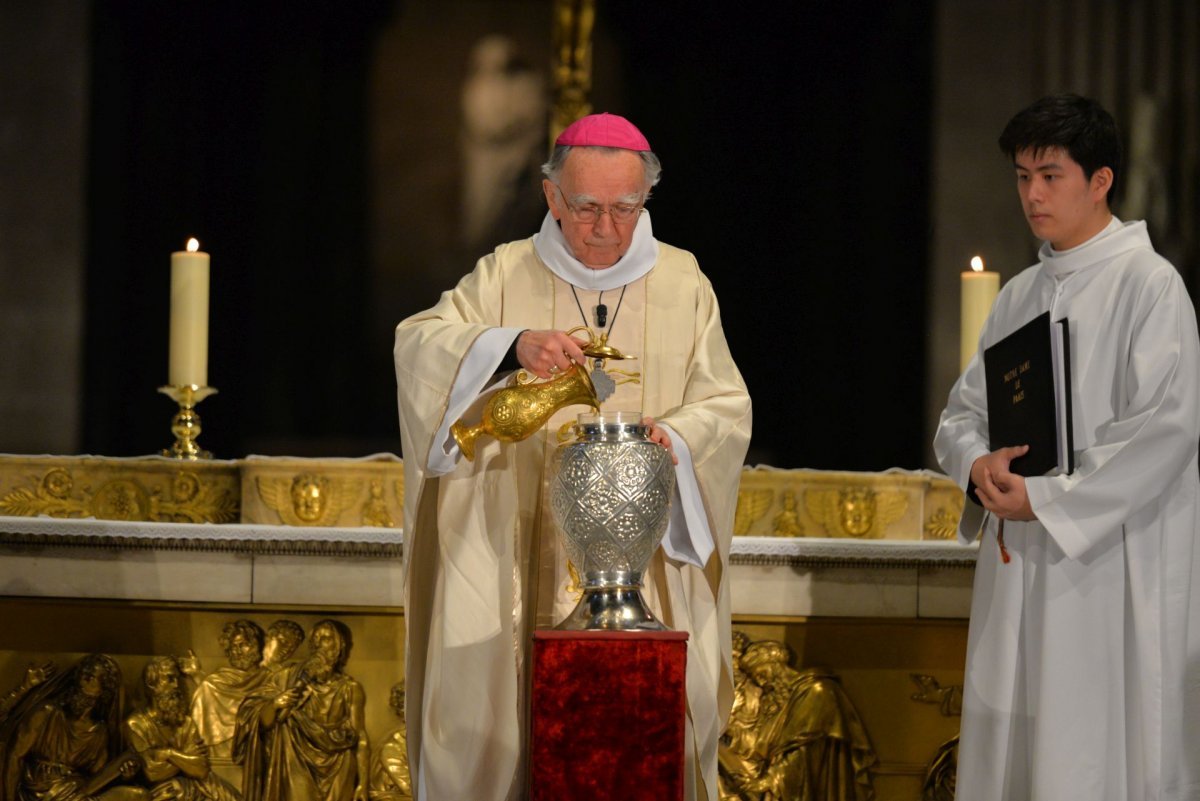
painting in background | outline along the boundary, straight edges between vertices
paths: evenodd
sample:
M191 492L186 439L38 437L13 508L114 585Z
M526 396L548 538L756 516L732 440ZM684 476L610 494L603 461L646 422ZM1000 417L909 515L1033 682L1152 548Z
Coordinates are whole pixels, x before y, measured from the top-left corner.
M401 318L431 305L497 243L530 236L540 224L546 208L540 189L540 166L547 154L547 124L550 104L551 4L548 0L515 0L509 3L455 2L456 14L446 14L443 2L420 0L404 3L378 39L372 73L370 139L372 208L371 235L372 328L390 344L390 332Z

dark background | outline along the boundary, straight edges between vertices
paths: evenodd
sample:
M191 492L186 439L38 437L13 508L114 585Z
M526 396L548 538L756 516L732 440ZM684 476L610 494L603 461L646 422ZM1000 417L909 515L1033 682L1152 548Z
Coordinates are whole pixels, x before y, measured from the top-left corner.
M397 321L433 302L423 291L382 299L371 295L369 85L374 43L385 26L406 23L404 2L248 3L135 0L93 4L87 250L85 452L113 455L145 454L165 445L171 403L146 389L165 383L170 253L194 234L213 255L209 380L221 393L202 403L203 445L225 459L259 453L335 456L399 449L390 335L371 323L367 308L389 303ZM728 340L755 402L755 433L748 461L787 467L869 470L922 466L928 210L931 3L736 4L600 0L597 32L617 56L616 84L595 86L597 108L627 115L645 132L666 167L652 204L657 237L693 251L717 289Z

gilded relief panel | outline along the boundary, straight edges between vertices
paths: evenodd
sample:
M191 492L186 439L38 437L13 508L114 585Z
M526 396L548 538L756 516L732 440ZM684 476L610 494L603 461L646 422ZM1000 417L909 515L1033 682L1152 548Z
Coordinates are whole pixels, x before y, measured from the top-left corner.
M361 459L252 457L241 460L208 460L190 461L152 457L127 458L42 456L0 456L0 515L7 516L191 523L238 523L317 527L399 527L403 520L404 477L402 460L391 454L379 454Z
M402 723L403 616L398 609L315 610L301 607L201 607L155 603L92 603L9 599L0 602L0 737L20 769L7 777L37 798L73 798L76 791L100 798L239 798L247 791L264 801L295 796L306 779L288 774L288 766L316 760L337 766L322 791L350 801L363 791L372 799L404 799L410 791ZM820 781L838 799L952 799L953 764L966 640L966 620L738 617L735 621L736 701L721 746L721 789L724 799L779 799L807 781ZM77 720L92 720L95 740L75 742L62 755L31 739L32 731L75 731ZM284 730L308 734L305 747L272 762ZM33 775L55 762L53 779ZM15 799L14 791L0 790L0 801Z
M966 621L815 618L770 619L735 616L735 660L740 660L734 711L722 740L721 777L723 798L747 801L793 796L768 794L814 782L829 789L830 799L874 799L878 801L948 801L953 798L953 757L959 726L955 698L960 702L967 629ZM787 741L802 745L792 750L800 759L772 759ZM767 669L769 663L786 664L786 669ZM766 704L767 686L777 699ZM789 710L787 714L769 713L770 708Z
M42 515L60 518L95 518L100 520L205 523L237 523L240 504L240 489L237 465L232 462L211 461L189 462L158 458L38 457L0 456L0 515L33 517Z
M336 799L404 799L411 794L403 751L402 617L395 610L319 615L302 610L197 610L168 605L11 601L3 601L0 662L0 744L6 756L0 800L18 799L207 799L229 801L246 796L265 801L304 797Z
M952 540L963 509L964 495L948 477L929 472L894 471L879 473L802 470L786 470L761 467L743 469L733 534L742 536L810 537L905 540Z

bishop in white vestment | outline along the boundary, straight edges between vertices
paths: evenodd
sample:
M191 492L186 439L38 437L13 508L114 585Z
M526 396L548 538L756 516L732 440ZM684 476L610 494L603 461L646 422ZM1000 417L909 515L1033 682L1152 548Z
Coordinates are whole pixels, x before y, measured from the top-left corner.
M647 572L646 599L657 616L670 627L689 632L687 674L689 744L685 777L689 798L716 799L716 749L732 699L729 598L725 572L741 468L750 433L750 399L726 343L713 290L691 254L657 241L642 204L658 170L647 166L645 138L628 121L607 114L588 116L563 132L544 185L550 210L540 232L530 239L501 245L432 308L397 326L395 356L406 475L405 524L408 726L413 782L420 800L518 801L526 791L527 665L534 626L553 626L573 608L572 580L547 504L547 469L559 428L585 408L563 408L535 435L517 444L478 439L474 461L463 459L448 430L459 417L477 413L507 358L544 378L585 359L565 332L584 324L608 334L609 344L638 359L606 365L617 386L605 409L639 411L655 419L655 436L678 458L676 495L669 529Z

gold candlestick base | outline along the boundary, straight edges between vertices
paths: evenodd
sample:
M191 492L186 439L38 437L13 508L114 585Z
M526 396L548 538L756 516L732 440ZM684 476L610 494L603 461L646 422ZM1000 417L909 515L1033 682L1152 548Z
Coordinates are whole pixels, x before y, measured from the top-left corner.
M209 396L218 393L216 388L190 384L179 386L162 386L157 390L176 401L181 410L172 418L171 430L177 440L170 448L162 450L160 455L189 460L212 459L211 452L201 449L196 442L201 430L199 415L195 411L195 405Z

